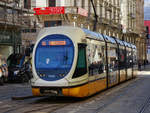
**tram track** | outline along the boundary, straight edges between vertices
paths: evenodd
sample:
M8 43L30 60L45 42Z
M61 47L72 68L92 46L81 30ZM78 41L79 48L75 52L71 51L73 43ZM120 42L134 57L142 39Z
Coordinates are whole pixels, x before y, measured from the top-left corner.
M110 105L114 103L113 102L117 101L119 99L125 95L127 95L125 94L129 91L124 92L120 91L125 88L126 88L130 85L131 88L133 86L134 87L136 86L132 84L136 84L137 81L138 83L139 78L136 78L136 79L129 81L127 81L127 82L115 87L115 89L111 88L113 89L109 89L111 90L107 92L107 90L105 96L103 96L100 98L99 99L100 101L104 101L102 100L105 99L106 95L108 96L112 94L115 94L115 92L120 92L124 94L118 94L113 97L109 97L113 99L110 100L110 99L106 102L94 110L92 113L99 113L104 109ZM150 104L150 98L149 96L149 101L148 101ZM141 113L145 113L143 112L138 112Z
M140 81L138 81L139 79L140 78L137 78L133 79L129 81L123 83L119 85L109 89L100 93L98 93L92 96L87 98L84 100L80 102L76 105L74 104L68 107L74 108L73 107L74 105L75 109L72 109L72 111L68 113L72 113L73 110L73 113L77 113L77 112L81 113L82 109L82 108L86 108L90 110L92 110L92 112L90 113L99 113L109 106L109 105L113 104L114 101L118 100L123 96L127 94L127 89L125 93L121 90L124 90L124 88L131 87L133 87L134 89L135 85L133 84L137 84L135 83ZM54 113L58 113L62 110L60 108L60 110L54 112ZM99 102L95 105L100 105L96 107L97 106L93 106L93 104L97 103L95 102ZM116 92L121 92L124 94L119 94ZM112 98L110 99L106 99L106 97ZM63 113L65 113L64 111Z
M146 100L145 102L142 106L138 113L144 113L146 110L150 105L150 95Z
M113 102L118 101L116 100L120 98L124 95L126 94L124 93L125 94L121 94L113 97L112 99L107 102L106 102L102 105L98 107L98 108L94 110L95 111L91 113L101 113L101 111L103 111L106 107L107 109L109 105L113 104ZM146 111L150 106L150 96L148 96L148 99L147 97L141 106L137 113L146 113ZM137 79L132 82L132 84L137 84L136 82L138 82L138 80L142 81L140 80L144 81L145 78L139 78L141 79ZM131 85L131 84L129 84L119 89L120 90L123 88L127 87L129 85ZM133 86L133 87L136 85L134 85L130 86L130 88ZM102 97L101 101L103 99ZM148 95L150 95L149 93Z
M20 113L18 112L23 113L31 113L40 112L49 113L56 110L66 106L69 105L68 103L66 104L47 104L43 105L45 104L31 105L21 105L13 107L6 107L0 110L2 113Z
M79 104L85 103L91 100L96 99L96 98L98 95L97 93L95 96L89 97L85 99L79 99L68 97L56 97L58 98L50 97L45 97L33 98L33 99L29 97L30 98L26 97L12 98L15 100L11 100L12 105L7 107L7 106L0 110L0 113L2 109L2 113L6 112L9 113L19 113L17 112L28 113L43 112L48 113L55 112L57 110L70 105L73 103L77 102ZM115 87L116 88L112 88L101 93L101 94L100 98L102 99L107 95L109 95L116 92L117 91L122 89L123 88L124 88L131 84L130 83L139 80L137 79L129 81L128 81ZM112 103L110 101L103 106L99 107L101 108L96 109L95 113L97 113L102 109ZM10 105L9 102L10 100L7 100L9 101L4 103ZM117 99L118 98L116 98L112 100L112 102Z
M119 100L120 97L121 99L123 95L127 95L128 91L129 92L127 87L130 87L130 89L136 89L134 88L139 86L135 85L138 84L141 86L144 82L141 83L141 81L145 81L147 78L138 77L138 78L125 82L113 88L111 88L99 94L99 93L91 97L90 97L83 99L79 99L68 97L55 97L57 98L52 97L48 97L32 98L21 100L21 98L17 100L12 100L10 99L3 103L7 104L9 105L4 107L0 106L0 113L20 113L18 112L25 113L35 113L39 112L44 113L55 113L56 110L56 112L57 113L61 113L57 110L61 111L61 108L65 109L69 107L70 109L70 105L73 106L79 105L83 106L86 102L88 107L89 106L94 103L91 102L96 102L96 101L100 104L96 108L91 106L91 109L94 111L90 113L101 113L101 110L103 113L103 110L113 104L113 102ZM146 96L149 98L144 98L144 100L142 102L143 104L137 108L140 108L137 113L145 113L145 109L146 111L150 104L150 97ZM72 110L77 111L79 110L80 111L82 107L74 107ZM109 99L106 99L106 97L109 97ZM119 92L120 92L120 94L116 93ZM131 91L134 92L133 90ZM7 97L9 96L8 94ZM135 93L131 93L133 94ZM3 100L1 101L3 102ZM89 105L88 103L89 101ZM75 113L77 113L76 111ZM90 110L90 107L89 108Z
M23 113L35 113L39 112L50 113L56 110L67 106L73 103L81 101L78 99L74 98L60 97L56 98L52 97L42 97L40 98L33 98L33 100L29 99L19 100L12 101L10 105L9 102L5 102L5 103L7 106L0 107L0 112L3 113L20 113L18 112Z
M24 112L25 113L32 113L39 112L50 113L56 110L64 107L70 105L68 104L60 104L62 105L58 104L60 105L49 105L45 107L41 107L31 110Z

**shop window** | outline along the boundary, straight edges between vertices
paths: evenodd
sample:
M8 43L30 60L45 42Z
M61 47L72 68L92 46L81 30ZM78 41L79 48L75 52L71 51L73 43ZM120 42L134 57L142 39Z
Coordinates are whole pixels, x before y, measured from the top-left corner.
M47 27L60 26L62 25L62 21L44 21L44 26Z
M31 0L24 0L24 8L30 9L31 7Z
M36 33L36 29L23 29L22 32L25 33Z
M55 7L56 5L56 0L49 0L49 7Z

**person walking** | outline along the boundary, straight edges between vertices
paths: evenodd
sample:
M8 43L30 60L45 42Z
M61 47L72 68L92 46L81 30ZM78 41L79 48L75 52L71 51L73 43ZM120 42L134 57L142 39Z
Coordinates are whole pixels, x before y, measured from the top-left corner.
M141 60L139 60L138 63L138 70L141 71Z

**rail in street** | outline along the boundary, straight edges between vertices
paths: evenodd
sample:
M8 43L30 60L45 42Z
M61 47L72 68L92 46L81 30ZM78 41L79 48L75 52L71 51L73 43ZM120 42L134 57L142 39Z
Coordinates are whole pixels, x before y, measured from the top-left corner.
M32 95L30 85L28 84L5 84L4 86L0 86L0 113L38 113L85 113L83 112L90 113L149 113L150 109L150 81L150 66L146 66L146 69L139 72L139 76L138 77L134 79L121 84L120 85L107 90L87 98L81 99L74 98L68 97L44 97L32 98L19 99L17 100L11 98L13 97L25 97L30 96Z

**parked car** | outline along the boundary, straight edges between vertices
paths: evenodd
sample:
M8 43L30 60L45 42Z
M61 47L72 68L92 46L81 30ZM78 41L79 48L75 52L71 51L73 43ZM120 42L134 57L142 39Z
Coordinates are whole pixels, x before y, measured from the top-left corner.
M28 82L30 78L28 76L26 73L25 62L25 57L27 57L23 54L12 54L8 57L7 61L8 67L8 78L9 82Z

